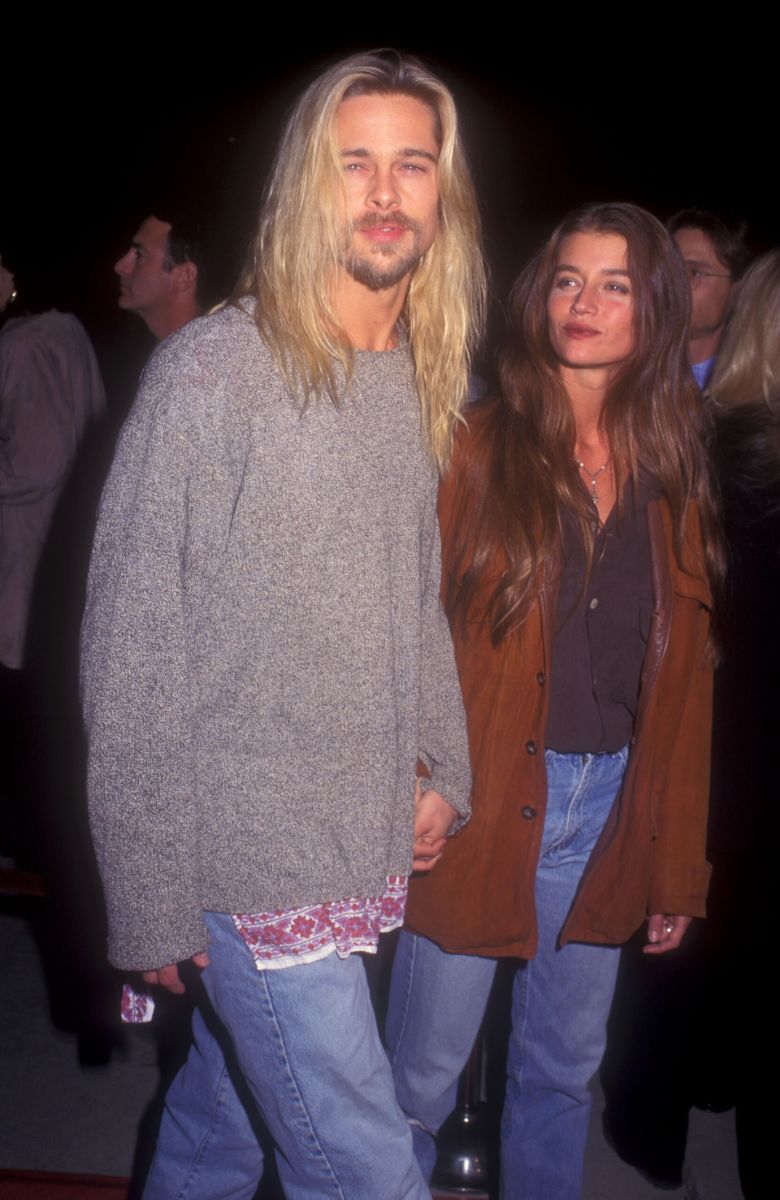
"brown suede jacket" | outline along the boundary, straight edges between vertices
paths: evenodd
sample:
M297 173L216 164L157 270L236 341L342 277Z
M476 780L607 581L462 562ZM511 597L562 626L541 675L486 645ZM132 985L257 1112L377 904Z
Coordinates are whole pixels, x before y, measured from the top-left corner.
M663 499L648 504L654 601L652 621L642 673L638 711L624 783L593 852L560 940L618 945L628 939L650 913L704 916L709 872L704 852L709 778L712 673L706 649L712 600L704 569L698 514L692 506L680 563L674 553L670 510ZM406 925L450 951L488 956L534 956L537 940L534 883L546 808L545 737L555 588L546 584L522 628L494 649L486 623L473 623L468 638L455 637L456 656L467 716L474 778L473 814L469 823L450 840L432 874L411 880ZM456 466L440 489L439 509L444 549L444 571L448 569L448 533L460 484L470 474ZM468 435L460 441L461 455L468 454Z

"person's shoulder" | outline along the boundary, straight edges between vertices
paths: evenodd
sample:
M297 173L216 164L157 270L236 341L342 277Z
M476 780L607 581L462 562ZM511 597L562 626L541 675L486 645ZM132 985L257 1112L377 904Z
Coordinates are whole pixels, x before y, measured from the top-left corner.
M87 340L87 334L82 324L74 314L62 312L54 309L45 312L34 314L25 314L8 320L3 327L0 336L7 344L12 343L19 345L40 343L47 344Z
M274 401L283 388L280 372L254 321L252 311L243 306L226 304L202 317L196 318L159 344L146 365L127 425L138 428L155 427L157 437L189 438L194 443L222 436L232 439L245 437L259 409Z
M272 355L259 332L251 310L242 305L226 304L211 312L190 322L161 343L153 353L144 371L135 407L137 411L152 408L157 414L172 410L207 415L209 420L219 413L223 415L255 402L257 397L279 386L280 374Z
M151 356L145 372L147 376L184 374L190 377L197 374L208 375L214 372L224 379L225 370L229 372L232 366L249 358L257 360L270 360L270 355L259 333L250 308L230 303L225 303L209 313L194 319L160 343Z

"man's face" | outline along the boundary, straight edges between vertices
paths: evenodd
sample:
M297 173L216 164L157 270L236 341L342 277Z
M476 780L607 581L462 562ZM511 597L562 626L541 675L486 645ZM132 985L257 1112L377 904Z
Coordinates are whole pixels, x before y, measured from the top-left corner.
M170 302L173 293L174 279L169 256L168 235L172 226L150 215L142 224L133 238L129 251L115 264L114 269L120 279L119 307L146 316L164 309Z
M420 100L404 95L371 95L348 98L338 109L337 132L345 184L345 204L353 228L345 246L344 268L357 281L375 292L392 287L406 278L433 243L438 229L439 203L437 168L439 153L432 110Z
M674 238L688 268L692 289L692 307L691 340L715 334L723 326L730 299L733 283L729 267L719 258L711 240L706 233L696 227L683 227L675 232Z

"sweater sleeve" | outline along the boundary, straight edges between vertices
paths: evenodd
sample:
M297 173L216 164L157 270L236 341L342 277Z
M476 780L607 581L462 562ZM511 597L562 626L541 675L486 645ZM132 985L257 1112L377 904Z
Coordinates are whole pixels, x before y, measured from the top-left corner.
M228 487L222 487L222 505L199 501L205 478L222 455L209 451L211 435L199 414L210 388L166 346L148 367L134 409L125 428L103 496L92 557L82 635L82 693L88 740L88 787L90 820L107 902L110 960L124 969L153 969L185 959L207 947L198 894L197 787L194 764L188 654L187 571L195 555L202 559L213 550L223 507L232 503Z
M425 785L438 791L458 813L460 819L455 828L460 828L470 816L471 774L465 716L449 627L440 599L441 543L435 510L431 502L421 538L423 586L422 609L422 672L419 758L430 773L430 782Z

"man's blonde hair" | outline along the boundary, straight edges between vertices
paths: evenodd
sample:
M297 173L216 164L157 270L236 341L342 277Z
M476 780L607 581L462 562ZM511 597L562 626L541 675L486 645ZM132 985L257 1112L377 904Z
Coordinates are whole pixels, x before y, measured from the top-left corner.
M349 376L354 353L332 304L330 285L344 258L344 193L336 130L337 110L344 99L358 95L401 95L415 97L432 110L439 151L437 174L440 207L439 226L434 243L414 270L402 315L414 358L423 429L440 470L448 464L453 426L466 402L471 358L481 333L484 316L486 284L480 241L480 223L475 194L458 130L455 103L449 90L417 60L390 50L353 56L335 65L311 84L294 108L280 143L263 206L258 232L236 294L257 297L256 321L292 390L305 401L321 392L339 403L335 363L340 362Z

